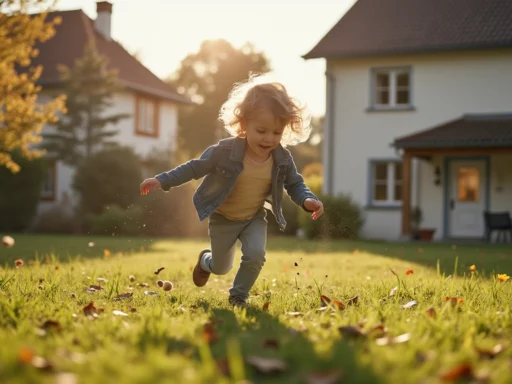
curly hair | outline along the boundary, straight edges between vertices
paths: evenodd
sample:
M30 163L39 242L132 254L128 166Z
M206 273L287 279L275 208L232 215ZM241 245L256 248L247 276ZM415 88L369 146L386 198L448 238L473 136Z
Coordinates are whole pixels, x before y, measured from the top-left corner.
M249 120L263 108L269 108L272 113L283 128L281 143L284 147L306 141L311 133L311 118L307 107L290 96L282 83L266 80L267 76L257 75L251 75L246 81L235 84L228 97L222 106L219 113L219 120L223 122L225 129L233 136L245 137L245 131L243 122Z

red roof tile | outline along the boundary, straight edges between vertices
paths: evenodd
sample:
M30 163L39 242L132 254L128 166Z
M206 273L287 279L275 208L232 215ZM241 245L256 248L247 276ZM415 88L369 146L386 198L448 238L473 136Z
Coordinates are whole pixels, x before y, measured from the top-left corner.
M330 58L361 57L373 55L399 54L429 52L450 51L504 47L512 47L512 0L358 0L339 21L304 58Z
M48 16L49 21L59 15L62 19L62 23L56 27L56 33L54 37L46 42L36 44L41 53L32 62L36 65L42 64L44 68L40 81L42 85L56 84L60 82L58 68L59 63L68 66L72 66L76 60L83 56L85 47L90 40L94 39L98 52L108 58L108 67L117 69L119 81L129 88L134 90L178 103L192 103L187 98L179 94L149 70L129 53L117 42L113 40L107 40L94 28L94 22L82 10L52 12Z

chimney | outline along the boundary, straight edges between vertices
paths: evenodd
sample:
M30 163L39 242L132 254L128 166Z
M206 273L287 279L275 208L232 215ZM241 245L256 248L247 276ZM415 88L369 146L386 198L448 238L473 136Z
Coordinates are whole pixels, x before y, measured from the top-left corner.
M106 40L111 40L111 23L112 7L112 3L105 1L97 2L97 17L95 21L95 26L96 30L104 36Z

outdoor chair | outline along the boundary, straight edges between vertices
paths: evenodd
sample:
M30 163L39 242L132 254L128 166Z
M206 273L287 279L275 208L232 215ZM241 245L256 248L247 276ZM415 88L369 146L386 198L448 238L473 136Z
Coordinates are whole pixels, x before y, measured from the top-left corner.
M484 211L485 235L487 242L491 242L493 232L498 231L497 242L501 240L505 243L508 237L512 243L512 222L510 214L507 212L494 212Z

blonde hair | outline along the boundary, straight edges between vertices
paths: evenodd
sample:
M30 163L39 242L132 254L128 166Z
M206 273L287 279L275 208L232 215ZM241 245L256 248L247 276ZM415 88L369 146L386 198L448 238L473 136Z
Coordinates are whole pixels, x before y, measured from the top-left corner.
M233 136L245 137L245 131L243 124L263 108L269 108L284 129L281 143L284 147L306 141L311 133L311 118L306 106L301 104L289 95L284 85L279 82L268 80L269 76L257 75L251 75L246 81L235 84L228 97L220 109L219 120L223 122L225 129Z

